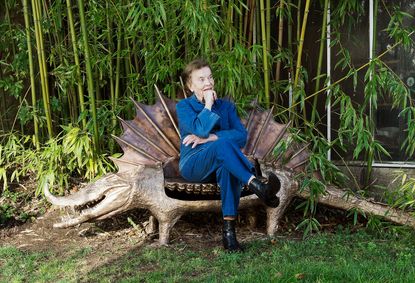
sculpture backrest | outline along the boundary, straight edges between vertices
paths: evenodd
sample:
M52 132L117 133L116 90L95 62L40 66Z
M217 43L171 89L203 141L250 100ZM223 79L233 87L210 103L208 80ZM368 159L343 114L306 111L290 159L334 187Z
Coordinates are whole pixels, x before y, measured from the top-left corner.
M120 145L125 154L120 158L112 160L118 167L120 172L131 169L131 166L143 165L148 166L163 166L165 178L176 178L180 176L178 168L180 141L180 136L176 113L176 102L162 95L156 86L156 90L158 98L155 104L151 105L147 105L134 101L136 109L136 115L134 119L127 121L120 119L124 132L120 137L114 137ZM275 167L283 166L287 169L296 170L301 170L308 156L308 152L302 148L297 146L291 146L290 150L284 153L285 157L275 156L273 150L280 140L287 139L287 129L289 124L281 124L274 121L272 109L265 111L254 108L250 113L248 119L243 121L248 132L248 136L246 145L243 149L243 153L250 159L256 159L261 162L270 164ZM283 160L289 160L284 164L280 163Z

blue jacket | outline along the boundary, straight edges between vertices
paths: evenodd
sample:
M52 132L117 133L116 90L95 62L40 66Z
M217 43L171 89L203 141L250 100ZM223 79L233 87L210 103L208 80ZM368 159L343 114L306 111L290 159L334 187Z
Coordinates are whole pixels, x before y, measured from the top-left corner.
M207 138L211 133L216 135L220 139L229 139L235 142L241 148L245 146L247 138L247 131L241 123L236 111L234 104L228 101L220 99L217 99L212 106L211 111L205 108L203 104L194 95L190 97L182 100L176 104L177 115L179 124L179 128L181 136L180 161L179 165L180 171L189 157L207 147L210 143L201 144L192 149L192 144L185 146L182 142L187 135L192 134L202 138Z

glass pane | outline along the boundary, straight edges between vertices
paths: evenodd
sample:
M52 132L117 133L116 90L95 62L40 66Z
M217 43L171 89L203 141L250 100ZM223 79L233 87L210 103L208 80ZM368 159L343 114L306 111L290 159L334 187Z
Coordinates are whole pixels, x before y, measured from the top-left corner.
M380 141L390 154L391 158L384 156L381 157L382 161L392 160L393 161L414 161L414 159L407 156L401 148L402 144L406 138L406 134L405 130L407 126L404 118L398 116L402 109L393 109L390 93L384 93L379 97L378 108L374 113L375 117L376 127L375 138ZM379 1L378 18L377 22L376 43L376 53L379 54L385 51L388 47L392 46L394 42L385 30L387 28L394 10L394 8L411 15L415 15L415 1ZM412 48L406 49L400 46L398 46L385 55L382 60L410 89L412 95L415 89L415 50ZM406 17L404 21L404 26L413 25L413 18Z

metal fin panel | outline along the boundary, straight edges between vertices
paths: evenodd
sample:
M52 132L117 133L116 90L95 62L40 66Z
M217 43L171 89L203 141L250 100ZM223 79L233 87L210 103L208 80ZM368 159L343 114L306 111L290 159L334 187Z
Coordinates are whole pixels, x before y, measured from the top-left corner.
M258 148L259 144L263 145L264 143L263 139L264 129L267 129L268 125L269 127L270 120L272 117L272 115L274 107L272 107L268 112L264 122L261 126L261 128L257 138L255 142L254 147L252 153L255 157L255 154ZM268 131L267 134L269 134Z
M146 136L146 133L143 133L140 129L136 128L134 121L125 121L119 117L119 119L124 129L124 133L122 137L125 140L133 144L137 147L141 149L160 160L164 162L167 158L172 157L161 147L155 143Z
M268 150L264 156L264 160L268 161L274 159L273 152L274 149L280 141L284 138L286 138L286 132L291 123L291 121L286 124L281 125L283 126L281 130L280 128L278 135L275 139L272 145L273 146L270 146ZM277 124L279 125L278 122ZM278 132L277 130L276 132Z
M254 151L254 146L257 140L263 124L264 124L267 116L267 113L259 111L255 109L251 111L255 111L253 114L252 119L247 128L248 134L247 141L246 145L243 150L244 154L248 156L252 155L253 149Z
M178 145L180 144L180 140L175 132L169 119L160 101L153 105L148 106L134 101L136 108L143 114L145 118L151 125L165 142L169 145L174 152L174 155L179 155Z
M157 86L155 85L154 85L159 98L170 120L176 131L178 137L180 140L180 133L178 129L178 127L175 120L173 118L172 112L167 105L166 100L166 99L160 92Z
M248 121L248 137L247 144L243 150L244 154L252 157L259 160L267 160L272 158L272 154L273 150L279 141L284 138L285 133L288 126L287 125L278 123L273 120L271 110L265 111L261 111L256 109L251 111L250 117Z
M122 138L121 138L114 136L113 137L118 143L122 148L124 152L124 155L128 155L125 153L129 152L130 153L134 152L134 154L137 159L134 159L134 162L141 164L160 164L162 160L159 160L155 157L151 155L147 152L131 143L130 143Z
M288 162L283 166L286 168L292 169L293 170L298 169L303 165L308 162L310 154L308 150L308 145L309 144L305 145L301 148L295 151L295 152L290 158Z

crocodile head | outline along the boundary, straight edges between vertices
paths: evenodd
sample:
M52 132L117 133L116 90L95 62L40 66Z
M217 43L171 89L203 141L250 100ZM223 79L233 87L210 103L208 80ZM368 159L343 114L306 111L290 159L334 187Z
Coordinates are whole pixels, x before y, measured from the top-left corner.
M64 207L72 207L70 215L64 217L61 222L53 225L56 228L64 228L74 226L81 223L93 220L101 220L131 209L135 193L134 187L136 182L139 178L136 174L143 170L134 170L133 174L116 174L110 173L93 183L88 184L87 186L74 194L62 197L57 197L51 194L47 184L44 188L44 194L48 201L57 206Z

